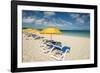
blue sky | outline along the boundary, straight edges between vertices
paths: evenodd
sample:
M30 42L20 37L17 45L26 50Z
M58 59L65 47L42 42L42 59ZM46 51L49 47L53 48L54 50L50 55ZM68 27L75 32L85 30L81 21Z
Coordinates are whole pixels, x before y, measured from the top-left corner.
M38 29L42 29L50 27L56 27L60 29L61 30L90 30L90 14L88 13L78 13L64 12L57 12L43 11L35 11L23 10L22 13L22 27L25 27Z

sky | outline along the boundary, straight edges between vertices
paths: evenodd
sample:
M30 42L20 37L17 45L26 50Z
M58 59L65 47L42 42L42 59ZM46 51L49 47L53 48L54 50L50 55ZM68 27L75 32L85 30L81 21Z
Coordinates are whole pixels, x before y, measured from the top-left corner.
M25 28L29 28L42 29L50 27L55 27L61 30L90 30L90 14L88 13L79 13L65 12L57 12L43 11L37 11L23 10L22 13L22 27Z

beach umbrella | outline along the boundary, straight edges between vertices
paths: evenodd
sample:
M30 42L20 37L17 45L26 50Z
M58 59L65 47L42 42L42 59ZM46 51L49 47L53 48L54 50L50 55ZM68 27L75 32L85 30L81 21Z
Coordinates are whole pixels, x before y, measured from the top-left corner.
M40 31L36 29L23 29L23 32L33 33L37 33L38 32L39 34Z
M52 34L62 34L62 32L57 28L53 27L49 27L49 28L44 29L39 33L44 34L50 34L51 36L51 41L52 39Z

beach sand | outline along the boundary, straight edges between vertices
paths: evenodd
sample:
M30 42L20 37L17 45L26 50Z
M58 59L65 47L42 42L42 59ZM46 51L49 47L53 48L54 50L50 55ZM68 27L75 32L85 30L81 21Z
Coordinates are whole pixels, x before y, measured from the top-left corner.
M62 35L64 34L60 35L54 34L53 36L52 34L52 40L58 41L62 43L62 46L67 46L71 47L70 53L67 53L64 59L65 60L76 60L89 59L90 57L90 38L86 37L75 36L67 35ZM25 62L30 62L45 61L55 61L57 60L51 57L50 56L49 54L45 54L42 47L40 47L42 43L42 39L35 40L31 37L27 37L23 32L23 51L22 56L23 54L22 59L22 61ZM50 37L51 37L48 33L48 35L46 34L39 34L37 35L45 37L45 39L51 39Z

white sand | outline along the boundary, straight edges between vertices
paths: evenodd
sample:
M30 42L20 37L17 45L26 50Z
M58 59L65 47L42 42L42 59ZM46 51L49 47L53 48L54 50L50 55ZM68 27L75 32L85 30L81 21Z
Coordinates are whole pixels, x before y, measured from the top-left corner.
M52 35L52 37L53 40L58 41L62 43L62 46L67 46L71 47L70 53L67 53L65 57L65 60L74 60L85 59L89 59L90 55L90 39L85 37L76 36L62 35ZM47 54L46 55L43 51L43 48L39 47L42 45L42 39L40 40L35 40L31 37L29 38L25 36L23 36L23 62L27 62L40 61L55 61L55 59L51 57ZM49 37L51 37L48 33L48 35L46 35L42 34L44 35L40 34L41 35L37 34L40 36L43 36L47 39L52 39Z

